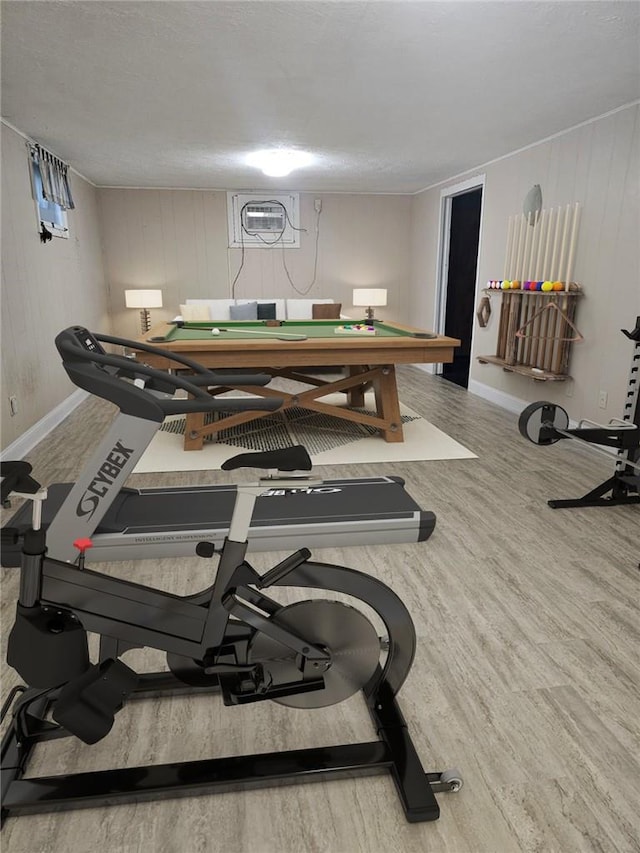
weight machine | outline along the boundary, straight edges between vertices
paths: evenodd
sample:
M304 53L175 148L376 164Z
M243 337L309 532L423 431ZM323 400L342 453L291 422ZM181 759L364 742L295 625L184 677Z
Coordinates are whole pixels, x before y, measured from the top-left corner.
M596 447L591 448L611 458L611 454L604 447L614 448L617 452L614 472L612 476L579 499L553 499L546 502L553 508L565 508L640 504L640 317L636 317L636 327L631 331L621 329L622 333L634 343L623 415L622 419L612 419L607 426L584 419L580 421L577 428L569 428L569 418L567 412L557 404L546 401L533 402L523 410L519 418L518 425L521 435L537 445L548 446L562 439L573 439Z

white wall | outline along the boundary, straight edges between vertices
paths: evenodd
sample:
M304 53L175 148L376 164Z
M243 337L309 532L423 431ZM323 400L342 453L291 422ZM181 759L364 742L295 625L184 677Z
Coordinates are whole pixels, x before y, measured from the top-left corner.
M578 304L576 324L586 340L573 345L570 372L573 381L541 383L476 360L479 355L495 354L500 303L500 295L491 296L492 318L484 330L475 321L470 384L478 383L523 401L549 399L565 407L573 419L588 418L602 422L622 414L632 349L630 342L618 331L622 328L633 328L640 309L640 106L634 105L448 182L454 184L480 174L486 174L481 241L478 264L479 289L490 279L503 278L508 217L520 213L526 192L536 183L541 185L545 209L580 201L582 212L573 279L582 284L584 295ZM433 328L441 193L446 183L413 197L412 212L410 311L417 325ZM608 392L607 410L597 407L600 389Z
M118 189L101 189L98 193L105 255L105 266L111 297L110 309L117 334L128 336L138 335L138 312L124 309L124 290L131 287L162 288L164 308L152 310L152 322L172 318L186 298L227 298L241 262L241 249L228 249L226 193L213 191ZM407 322L411 197L390 195L306 194L300 195L301 225L307 231L301 234L300 248L284 250L280 247L245 249L245 261L235 287L236 298L271 297L329 297L342 304L348 314L352 308L353 287L388 287L389 301L384 317ZM317 279L309 291L313 279L317 216L313 206L316 198L323 200L319 224ZM294 288L289 281L283 263L283 254Z
M95 188L70 171L70 181L76 209L68 213L70 239L54 238L46 244L41 244L34 202L32 198L25 138L2 123L1 128L2 166L2 282L1 305L2 365L2 445L4 449L66 398L75 388L67 378L54 345L54 337L68 325L81 324L108 332L110 327L105 281L103 270ZM7 399L15 394L18 404L18 415L11 417Z

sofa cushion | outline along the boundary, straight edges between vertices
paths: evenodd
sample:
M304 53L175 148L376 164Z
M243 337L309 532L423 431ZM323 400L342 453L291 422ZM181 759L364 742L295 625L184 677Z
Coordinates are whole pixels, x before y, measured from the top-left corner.
M262 320L276 320L276 302L265 303L257 302L257 319Z
M313 304L318 304L333 303L333 299L328 299L317 298L313 299L286 299L287 307L287 315L286 319L293 320L307 320L312 319L312 308Z
M258 318L257 313L257 302L254 301L230 306L230 320L255 320Z
M230 314L230 307L235 304L235 300L231 299L186 299L186 305L206 305L209 309L209 320L214 321L228 321L231 319Z
M341 310L342 306L341 303L314 303L312 306L312 319L339 319L341 315Z
M184 322L207 322L211 319L210 314L209 305L180 304L180 313Z
M284 298L270 298L242 299L237 299L235 304L245 304L249 302L256 302L258 305L263 304L275 304L276 315L276 319L284 320L287 317L286 312L286 302Z

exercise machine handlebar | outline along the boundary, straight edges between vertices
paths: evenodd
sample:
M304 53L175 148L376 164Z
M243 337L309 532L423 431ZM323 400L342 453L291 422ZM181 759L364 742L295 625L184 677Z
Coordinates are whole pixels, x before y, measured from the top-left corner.
M550 435L557 432L560 437L572 439L582 444L588 445L590 449L611 459L611 453L598 446L598 443L602 445L622 449L620 431L630 431L634 434L639 432L638 427L632 424L626 424L617 426L613 425L606 426L587 421L581 421L579 427L574 430L566 430L555 427L549 422L543 422L543 427L550 431ZM628 458L624 460L624 464L640 472L640 465ZM583 422L591 424L592 428L582 427Z
M224 384L224 380L237 384L241 379L245 384L260 385L266 385L273 378L267 374L259 374L236 371L211 371L198 362L178 353L144 343L119 337L101 334L95 335L96 339L102 342L122 346L126 348L162 356L171 361L189 368L197 374L201 374L205 377L215 375L218 380L217 384Z
M203 386L266 385L272 378L264 374L220 373L208 370L196 362L160 348L143 345L127 339L95 334L80 326L73 326L62 331L56 338L55 342L69 378L79 387L116 404L123 413L161 423L168 415L227 410L232 409L236 411L276 410L283 404L282 398L266 398L252 397L216 399L211 397ZM167 358L195 371L194 381L138 362L124 356L106 353L101 342L133 348L139 347ZM187 391L193 399L175 399L171 396L179 389Z
M637 448L640 438L640 426L614 418L607 426L585 419L581 420L577 428L568 428L569 420L567 412L559 405L546 401L540 401L526 406L519 418L518 425L521 435L535 444L543 446L553 444L562 439L572 439L582 444L588 444L592 450L611 458L611 453L602 448L611 447L620 451ZM640 465L626 457L625 464L640 471Z

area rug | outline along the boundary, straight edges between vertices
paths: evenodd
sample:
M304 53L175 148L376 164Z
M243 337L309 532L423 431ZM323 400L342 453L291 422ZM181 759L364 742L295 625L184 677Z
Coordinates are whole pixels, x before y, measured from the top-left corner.
M262 451L303 444L307 449L315 466L366 463L478 458L473 453L412 410L400 404L405 441L401 443L387 443L374 428L318 413L305 408L291 408L282 413L274 413L247 424L219 432L214 440L206 440L201 451L183 451L183 440L185 420L182 416L171 417L165 421L134 470L134 474L171 471L218 470L223 461L238 453L250 451ZM362 411L376 414L368 397ZM332 403L331 395L325 399Z

